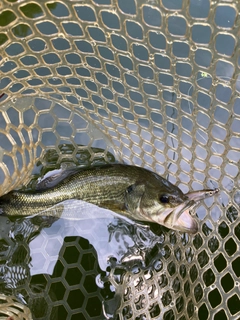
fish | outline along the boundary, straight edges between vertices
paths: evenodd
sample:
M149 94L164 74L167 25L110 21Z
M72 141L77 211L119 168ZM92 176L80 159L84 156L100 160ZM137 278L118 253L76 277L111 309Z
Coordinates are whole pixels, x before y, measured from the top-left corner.
M57 184L52 183L50 188L41 188L29 191L14 190L0 197L0 207L3 214L15 216L29 216L35 214L44 214L45 210L53 206L66 200L72 199L81 200L121 214L133 220L147 222L157 223L170 229L195 234L198 230L198 222L191 216L190 212L196 205L199 201L212 196L217 193L220 189L209 189L190 192L185 194L176 186L156 173L147 169L136 166L124 164L111 164L87 168L76 168L68 171L68 175L61 180L57 176Z

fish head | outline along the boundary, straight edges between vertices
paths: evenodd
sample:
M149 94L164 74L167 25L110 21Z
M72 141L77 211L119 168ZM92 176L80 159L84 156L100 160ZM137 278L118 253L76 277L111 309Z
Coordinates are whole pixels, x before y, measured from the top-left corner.
M135 219L157 223L170 229L177 230L182 232L195 233L198 231L198 225L194 218L190 215L190 211L197 203L196 201L186 195L177 187L160 176L153 174L153 178L146 181L138 182L128 188L125 195L125 204L128 211L131 212Z

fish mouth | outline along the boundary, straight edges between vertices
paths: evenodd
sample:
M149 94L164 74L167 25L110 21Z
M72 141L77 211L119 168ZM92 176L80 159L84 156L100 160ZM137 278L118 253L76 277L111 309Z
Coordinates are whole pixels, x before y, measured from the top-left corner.
M191 210L195 207L197 203L192 200L187 203L184 203L173 210L171 214L173 217L172 221L173 229L194 234L198 232L198 226L197 222L190 214L190 210Z
M198 232L198 224L196 220L190 215L190 211L199 203L199 201L212 196L219 192L218 188L214 189L208 189L190 192L185 195L185 201L178 205L174 208L167 208L157 216L154 220L170 229L194 234Z
M191 201L185 202L183 203L174 208L169 208L165 210L160 214L158 216L157 221L160 225L161 224L170 229L195 234L198 230L198 225L196 221L190 214L190 210L194 207L196 206L196 202L193 200L189 200Z

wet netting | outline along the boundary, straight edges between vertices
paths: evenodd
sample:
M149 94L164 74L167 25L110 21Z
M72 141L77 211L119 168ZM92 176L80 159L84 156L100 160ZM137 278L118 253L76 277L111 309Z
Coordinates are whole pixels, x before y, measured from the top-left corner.
M206 188L220 188L218 195L201 202L193 214L199 225L199 232L192 236L154 225L145 226L117 217L98 218L99 211L85 207L85 217L78 221L37 216L28 219L0 216L0 319L134 319L138 320L149 319L180 320L194 319L235 320L240 319L240 258L239 254L240 226L239 214L240 200L239 162L240 158L240 36L240 1L182 0L100 0L64 1L0 0L0 195L18 188L34 188L41 177L52 171L74 166L84 166L113 162L123 162L151 169L180 187L184 192Z

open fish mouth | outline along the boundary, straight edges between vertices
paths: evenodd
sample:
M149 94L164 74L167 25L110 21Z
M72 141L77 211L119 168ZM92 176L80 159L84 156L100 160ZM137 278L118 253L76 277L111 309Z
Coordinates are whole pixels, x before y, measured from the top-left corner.
M193 233L193 234L197 232L198 230L198 225L196 221L190 214L190 210L192 209L196 206L197 202L193 200L186 200L186 201L178 205L177 207L173 208L167 208L162 212L154 217L152 220L170 229L177 230L182 232Z
M169 216L171 215L172 217L172 228L183 232L193 233L193 234L197 232L198 230L198 226L197 222L190 214L190 210L191 210L195 207L197 203L193 200L192 200L187 203L183 203L173 210ZM167 223L168 218L165 222Z
M168 222L168 219L170 219L172 225L171 228L177 230L184 232L193 233L193 234L197 232L198 230L198 226L197 222L190 214L190 210L191 210L197 205L199 201L212 196L219 192L219 189L215 188L217 189L201 190L187 193L186 195L188 199L188 201L178 206L170 213L168 217L166 217L165 223L167 226Z

